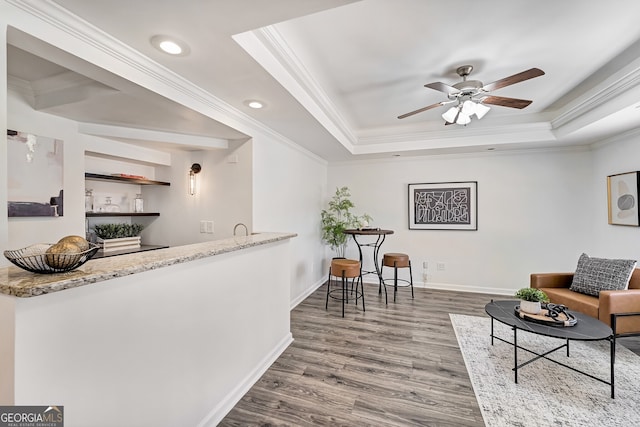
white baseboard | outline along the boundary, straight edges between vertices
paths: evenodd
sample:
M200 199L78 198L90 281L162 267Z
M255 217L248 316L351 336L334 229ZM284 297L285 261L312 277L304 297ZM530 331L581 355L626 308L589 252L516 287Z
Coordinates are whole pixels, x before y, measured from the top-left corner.
M446 290L463 292L480 293L503 295L508 295L513 296L517 289L492 288L488 287L480 287L447 283L423 282L414 280L414 288L420 288L442 290ZM366 284L373 285L377 285L380 283L371 279L370 279L363 282Z
M447 283L441 283L427 282L426 284L423 282L414 282L414 287L442 290L447 290L463 292L479 293L503 295L508 295L513 296L517 289L492 288L490 287L480 287L464 285L460 285Z
M482 287L444 283L414 281L414 287L419 288L465 292L513 296L517 289L510 289L486 287ZM326 283L326 279L323 278L317 282L304 293L293 301L290 308L292 310L301 302L314 292L321 286ZM375 286L379 285L379 282L372 278L369 277L364 279L364 283L368 285Z
M286 349L293 341L292 333L288 333L258 364L233 390L229 393L225 399L220 402L198 423L197 427L215 427L231 410L251 388Z
M319 280L309 288L302 294L300 295L291 302L290 306L290 310L292 310L299 304L324 284L326 283L326 278L323 278Z

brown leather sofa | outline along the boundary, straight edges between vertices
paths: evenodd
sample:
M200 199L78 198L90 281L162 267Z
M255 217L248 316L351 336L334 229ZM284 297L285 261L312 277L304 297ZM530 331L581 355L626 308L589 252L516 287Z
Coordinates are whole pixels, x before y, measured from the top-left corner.
M620 336L640 335L640 268L636 268L633 272L627 290L600 291L599 297L591 296L569 290L573 277L573 273L533 273L530 277L530 287L543 290L548 296L551 302L567 306L570 310L577 311L598 319L612 327L615 335Z

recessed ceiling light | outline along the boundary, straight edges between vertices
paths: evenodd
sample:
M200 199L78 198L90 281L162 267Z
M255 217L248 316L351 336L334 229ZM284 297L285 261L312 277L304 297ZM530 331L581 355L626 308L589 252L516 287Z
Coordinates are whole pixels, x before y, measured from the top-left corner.
M150 40L152 45L161 51L168 54L175 56L185 56L189 54L190 50L188 45L182 41L173 37L168 36L164 35L155 35Z
M255 100L248 100L244 102L244 104L253 109L260 109L264 107L265 105L263 102Z
M164 51L167 53L175 55L182 53L182 47L181 47L176 43L170 40L168 40L160 42L159 47Z

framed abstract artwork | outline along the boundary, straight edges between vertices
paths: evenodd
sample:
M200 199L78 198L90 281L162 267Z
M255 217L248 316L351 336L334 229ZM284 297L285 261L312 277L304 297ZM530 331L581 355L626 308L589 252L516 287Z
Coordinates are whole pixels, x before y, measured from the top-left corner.
M640 226L640 211L638 208L638 190L639 186L640 172L628 172L607 176L607 183L608 217L608 223L614 225Z
M470 182L448 182L413 184L408 184L408 195L409 229L424 230L477 230L477 181Z

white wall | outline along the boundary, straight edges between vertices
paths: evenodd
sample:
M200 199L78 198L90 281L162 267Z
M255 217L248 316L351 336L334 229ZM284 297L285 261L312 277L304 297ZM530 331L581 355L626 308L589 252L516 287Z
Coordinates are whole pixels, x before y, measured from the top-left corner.
M623 258L640 260L640 227L608 225L607 191L607 176L625 172L640 171L640 146L638 142L639 132L617 138L596 147L594 151L591 186L593 190L592 206L595 216L592 230L594 241L593 256L612 258Z
M253 182L254 196L253 215L255 231L287 231L299 234L291 242L292 248L291 297L293 307L324 281L326 273L323 255L325 250L320 238L320 213L326 192L326 162L294 146L267 136L254 136L254 171ZM277 270L278 264L271 267ZM266 275L271 274L265 270Z
M173 246L220 239L232 236L234 225L243 222L251 233L252 180L252 141L231 141L227 150L200 151L171 151L172 163L171 167L158 167L156 179L172 182L170 187L145 187L145 197L150 205L157 206L161 215L151 223L143 236L149 244L166 244ZM188 171L193 163L199 163L203 169L196 175L197 183L196 195L188 195ZM200 222L204 221L214 221L214 233L200 233ZM244 228L240 232L244 234Z
M593 222L590 159L590 152L583 150L557 150L559 151L495 152L478 154L404 158L330 165L328 173L329 195L338 187L349 186L357 214L367 213L373 216L373 226L392 230L396 233L387 237L380 252L403 252L409 254L414 268L414 281L423 282L423 261L429 262L427 286L464 290L505 293L528 285L530 272L574 270L580 252L591 250L590 228ZM478 231L408 230L408 183L452 182L455 181L478 181ZM372 269L371 250L364 248L365 269ZM348 251L348 257L357 257L357 251L352 242ZM438 262L445 264L445 271L435 269Z
M253 179L253 140L246 141L230 141L228 150L214 152L216 156L207 161L207 167L212 169L212 202L211 211L215 226L214 236L221 238L232 236L235 224L241 223L246 225L248 234L253 230L252 219ZM239 226L237 233L242 236L246 231Z

